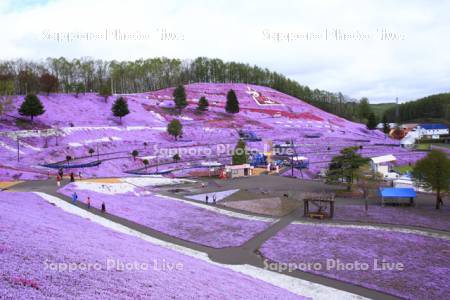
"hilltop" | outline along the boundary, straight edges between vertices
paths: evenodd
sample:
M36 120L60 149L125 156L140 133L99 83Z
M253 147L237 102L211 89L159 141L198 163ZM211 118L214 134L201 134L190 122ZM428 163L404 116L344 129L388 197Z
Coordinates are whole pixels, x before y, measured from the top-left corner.
M17 155L16 141L13 131L22 129L23 121L16 121L20 117L16 112L1 124L2 131L10 133L0 137L2 175L3 179L27 179L39 178L47 175L48 170L38 165L64 161L68 155L79 163L88 163L98 159L103 161L100 167L82 169L88 176L120 176L123 172L143 167L141 161L132 159L130 155L132 150L139 150L139 157L146 157L151 161L151 165L155 164L155 148L173 149L188 148L215 151L219 144L223 147L233 148L239 138L238 130L250 130L260 138L261 142L248 142L250 148L262 151L269 144L293 140L298 148L298 154L311 157L311 176L327 165L331 156L336 154L343 146L363 145L367 155L407 150L398 149L398 142L388 139L380 132L367 130L365 125L352 122L321 110L301 100L267 87L244 84L222 84L196 83L185 86L189 106L179 114L171 107L173 103L172 95L173 87L146 93L113 95L105 102L104 98L94 93L81 94L77 97L72 94L62 94L38 95L46 108L45 114L36 118L34 127L42 129L52 128L56 134L46 138L40 133L29 132L22 136L20 143L20 163L16 163ZM122 126L111 112L112 101L120 96L126 97L131 113L124 118ZM240 112L235 115L225 113L226 94L231 89L235 90L240 104ZM179 119L184 127L183 137L177 142L166 133L166 126L174 118ZM201 160L222 159L224 163L228 163L229 157L213 151L214 155L207 155L203 153L185 154L182 160L193 159ZM201 96L205 96L210 104L208 112L201 114L195 113L196 104ZM22 96L15 99L16 107L24 100ZM404 160L415 159L417 155L411 153L412 156L404 156ZM94 155L88 153L89 149L94 149ZM169 160L171 156L157 158ZM385 147L395 147L394 151Z

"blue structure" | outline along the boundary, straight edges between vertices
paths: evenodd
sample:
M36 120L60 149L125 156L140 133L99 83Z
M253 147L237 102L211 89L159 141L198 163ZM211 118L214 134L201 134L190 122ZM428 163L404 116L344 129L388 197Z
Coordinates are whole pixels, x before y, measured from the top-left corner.
M426 124L420 124L419 126L424 129L428 130L447 129L449 128L446 125L442 124L424 123Z
M254 167L262 166L266 166L267 164L267 159L266 155L265 155L261 153L254 153L256 154L252 154L250 158L250 165Z
M241 138L248 141L261 141L262 139L257 136L254 132L250 131L248 131L240 130L239 133L240 138Z
M42 164L41 166L49 168L58 169L62 168L67 169L76 168L80 168L95 167L100 165L101 163L101 161L95 161L91 162L82 164L72 164L62 163L46 164Z
M386 198L387 199L409 199L409 203L410 205L414 205L414 198L416 198L416 191L412 188L380 188L379 190L381 198L382 198L382 206L384 206Z
M293 158L293 162L294 168L299 169L307 169L309 166L309 159L305 157L302 157L298 156Z

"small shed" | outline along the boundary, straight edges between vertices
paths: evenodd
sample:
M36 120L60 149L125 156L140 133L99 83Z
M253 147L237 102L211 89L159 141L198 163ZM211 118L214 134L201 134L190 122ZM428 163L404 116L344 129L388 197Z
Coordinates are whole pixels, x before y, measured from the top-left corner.
M389 172L389 165L396 161L396 157L394 155L390 154L388 155L380 156L371 158L371 167L374 172L379 172L377 173L385 174Z
M225 172L227 177L230 178L235 178L252 176L253 172L253 168L254 167L249 164L243 164L239 165L230 165L225 167Z
M404 199L408 199L410 205L414 205L414 200L416 197L416 191L412 188L380 188L381 203L383 207L387 201L387 200L392 199L397 200Z
M333 218L334 213L334 209L335 199L334 194L326 194L322 195L310 196L303 199L304 205L304 217L319 218L321 219L326 218Z

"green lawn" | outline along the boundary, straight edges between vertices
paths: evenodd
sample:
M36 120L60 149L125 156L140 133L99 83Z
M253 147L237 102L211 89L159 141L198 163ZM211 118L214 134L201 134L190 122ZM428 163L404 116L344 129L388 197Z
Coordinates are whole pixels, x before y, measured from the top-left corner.
M427 143L420 143L422 144L417 144L416 147L417 150L429 150L430 146L432 145L440 147L450 148L450 144L439 143L435 144Z
M414 166L410 166L406 165L404 166L397 166L393 167L393 170L401 174L405 174L404 173L412 171L413 167Z

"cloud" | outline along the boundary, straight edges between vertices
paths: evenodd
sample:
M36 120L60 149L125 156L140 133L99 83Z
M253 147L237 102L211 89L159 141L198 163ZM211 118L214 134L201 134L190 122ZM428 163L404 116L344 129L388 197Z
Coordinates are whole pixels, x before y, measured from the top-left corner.
M355 98L366 96L373 102L391 101L397 97L403 101L414 99L432 93L449 91L450 58L448 51L450 44L450 19L445 15L450 9L450 2L436 1L431 5L426 1L409 1L405 3L390 1L300 1L296 0L262 1L177 1L173 0L161 1L130 0L125 2L121 1L83 0L24 1L18 6L16 1L0 1L0 32L1 38L0 59L19 58L41 59L51 56L81 57L88 56L99 58L128 60L146 57L161 56L183 58L194 58L198 56L218 57L227 60L246 62L275 70L314 88L338 91ZM59 37L75 36L71 42L48 39L50 33L54 37L59 33ZM110 33L116 30L133 37L119 40ZM82 36L101 36L88 40ZM291 40L276 40L277 35ZM106 30L111 34L105 40Z

